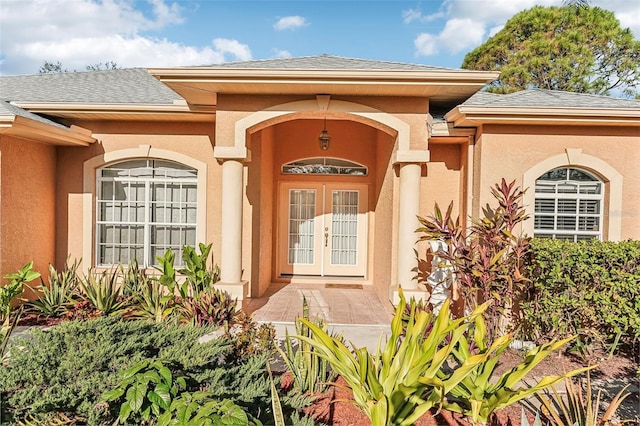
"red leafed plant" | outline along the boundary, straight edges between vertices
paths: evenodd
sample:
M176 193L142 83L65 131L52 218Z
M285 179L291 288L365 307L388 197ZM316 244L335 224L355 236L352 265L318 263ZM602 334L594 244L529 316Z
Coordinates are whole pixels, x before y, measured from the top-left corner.
M422 226L416 230L423 234L419 240L440 240L446 243L446 247L434 253L445 262L449 262L455 275L455 285L464 301L465 311L472 311L481 301L494 300L487 313L489 333L492 338L505 333L512 322L514 300L520 292L524 291L529 281L523 274L526 265L530 258L529 237L524 235L519 231L522 222L528 218L522 205L522 201L525 191L515 186L515 182L507 183L504 178L492 188L492 193L499 205L494 209L488 206L483 210L485 216L472 221L472 225L466 230L459 217L454 220L452 216L453 202L443 214L436 202L433 215L426 218L418 218Z

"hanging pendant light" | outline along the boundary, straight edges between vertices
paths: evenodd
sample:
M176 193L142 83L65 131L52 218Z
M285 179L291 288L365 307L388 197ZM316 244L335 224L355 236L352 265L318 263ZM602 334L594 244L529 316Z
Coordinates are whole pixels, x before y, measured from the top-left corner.
M328 150L331 137L330 137L326 128L326 116L325 114L324 120L324 124L323 129L318 139L321 150L325 151Z

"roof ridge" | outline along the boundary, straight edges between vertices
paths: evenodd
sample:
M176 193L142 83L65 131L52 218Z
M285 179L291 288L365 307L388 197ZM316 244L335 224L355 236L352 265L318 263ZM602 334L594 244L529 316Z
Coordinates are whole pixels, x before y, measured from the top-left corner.
M451 71L459 71L461 69L444 67L418 63L381 60L351 57L328 54L324 53L325 54L316 55L296 56L281 58L274 58L254 59L246 61L235 61L223 62L216 64L206 65L202 65L202 67L211 67L213 68L217 66L224 67L233 66L237 67L243 64L254 65L262 63L266 63L280 61L291 61L292 63L299 62L306 60L331 59L353 63L362 62L374 64L383 64L402 67L397 70L399 71L404 71L401 68L406 66L429 69L433 70L435 69ZM362 67L363 70L369 69L366 67ZM462 70L465 71L473 71L471 70Z

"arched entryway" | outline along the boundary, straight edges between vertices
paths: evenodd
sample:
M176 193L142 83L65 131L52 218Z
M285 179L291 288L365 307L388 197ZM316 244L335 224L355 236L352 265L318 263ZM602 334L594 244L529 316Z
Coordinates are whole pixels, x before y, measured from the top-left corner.
M274 106L245 115L230 111L220 112L216 122L216 140L222 142L214 147L214 155L222 163L221 280L218 286L240 297L258 297L264 294L275 280L289 279L278 267L280 248L278 213L281 208L281 185L292 180L322 186L322 191L335 190L326 186L361 178L364 186L356 191L366 195L366 205L358 203L358 209L366 218L365 270L357 275L364 283L372 284L380 300L395 300L400 286L407 292L414 291L420 297L415 271L417 267L415 230L418 225L415 217L419 214L420 179L429 155L426 145L424 121L412 119L404 122L398 116L357 103L331 99L326 95L318 95L316 100L296 101ZM327 156L364 165L369 169L368 176L344 176L338 179L334 176L283 176L281 172L284 164L304 158L319 158ZM319 147L318 138L325 126L332 136L330 149L326 152ZM349 276L344 273L336 277L345 278ZM313 238L323 238L325 234L317 235ZM324 195L320 204L327 203ZM342 189L351 194L355 190Z
M326 128L331 138L329 149L322 150L317 140L324 126L324 110L303 115L295 114L249 134L247 147L251 153L251 162L247 164L247 193L252 210L251 242L252 252L251 293L253 297L261 296L272 283L354 284L371 285L376 274L388 277L391 271L391 234L393 215L392 153L396 139L394 135L353 119L349 114L334 115L326 120ZM378 239L388 244L377 248L376 243Z

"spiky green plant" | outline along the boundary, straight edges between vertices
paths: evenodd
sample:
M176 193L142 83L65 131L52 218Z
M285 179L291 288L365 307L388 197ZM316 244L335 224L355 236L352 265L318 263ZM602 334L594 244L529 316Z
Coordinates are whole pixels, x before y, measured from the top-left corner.
M397 306L391 325L391 335L381 351L381 342L376 355L371 355L366 348L348 348L341 340L330 336L321 328L305 319L298 319L312 331L312 337L296 336L315 348L319 355L328 361L334 371L346 381L354 396L353 403L370 418L373 426L402 425L412 425L426 412L442 403L444 396L471 372L480 363L486 360L488 353L472 356L445 378L438 377L438 372L443 368L452 351L471 323L486 310L487 304L480 305L470 316L451 320L448 300L436 316L424 310L418 311L414 301L410 302L411 310L405 322L407 331L403 331L403 314L407 302L400 290L400 302Z
M509 346L513 339L509 334L497 338L489 345L489 338L485 321L481 316L477 316L471 333L461 336L452 352L453 357L459 366L465 365L468 359L475 357L472 347L480 354L487 355L482 362L476 364L469 374L453 387L448 394L445 408L455 412L461 413L468 417L474 425L481 425L486 424L491 415L497 410L506 407L531 396L567 378L581 373L594 367L580 368L558 376L546 376L542 378L533 386L522 385L522 380L546 357L560 348L573 338L569 338L541 345L530 350L521 363L494 379L494 373L501 353ZM440 377L447 377L441 371Z
M146 284L141 285L138 291L132 294L135 304L132 311L131 316L137 318L146 318L158 322L162 322L173 317L177 306L175 302L175 296L167 293L166 289L158 280L149 280Z
M607 426L612 425L615 414L622 403L630 394L625 392L629 385L622 388L613 398L602 416L599 415L601 402L601 390L599 390L594 401L593 396L593 391L589 372L587 372L585 383L580 380L575 383L569 378L565 379L566 399L562 397L554 387L542 394L536 394L537 398L544 408L544 414L554 425L563 426Z
M38 295L38 299L27 303L29 309L43 315L51 317L57 317L63 315L66 310L67 306L72 300L73 293L77 289L79 281L78 270L80 264L80 260L76 259L73 263L69 264L69 259L66 260L64 271L58 272L53 265L49 265L49 270L48 285L41 279L41 284L34 289Z
M312 338L312 333L309 327L302 322L299 321L295 323L296 335L290 336L287 329L285 332L284 349L277 347L277 349L292 375L295 388L308 394L321 393L327 388L329 382L335 381L336 375L330 368L328 361L320 356L317 349L309 343L303 340L298 339L297 336L304 336L308 338ZM328 326L324 320L317 318L312 321L309 314L309 305L305 297L303 297L303 309L302 318L307 321L312 322L326 333L328 333ZM340 338L338 334L332 337Z
M104 315L118 314L123 312L127 306L127 302L121 298L121 286L118 282L118 278L121 270L121 266L119 266L110 271L104 271L98 274L91 271L80 281L80 286L83 291L84 297L100 312Z

